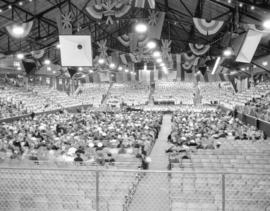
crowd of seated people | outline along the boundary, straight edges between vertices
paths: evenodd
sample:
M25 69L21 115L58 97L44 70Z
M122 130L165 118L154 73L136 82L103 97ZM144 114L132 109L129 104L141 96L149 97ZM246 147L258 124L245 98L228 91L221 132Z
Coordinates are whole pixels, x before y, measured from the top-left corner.
M54 104L61 106L63 108L78 106L82 104L81 102L70 96L65 92L58 91L57 89L52 88L48 86L42 85L34 85L36 86L31 86L30 88L32 91L33 92L42 97L43 97Z
M270 85L269 83L262 83L255 86L241 92L236 93L232 95L228 95L221 100L220 99L220 104L221 104L228 108L233 109L236 107L240 107L244 106L253 99L256 98L261 98L265 96L265 95L269 93L269 89Z
M197 106L191 105L148 105L144 106L138 106L134 108L139 109L146 111L164 112L168 112L185 111L196 111L200 112L207 111L216 111L217 107L216 106L208 105L195 105Z
M16 86L5 83L4 85L4 89L1 90L0 96L2 100L2 101L6 101L10 102L18 108L22 109L27 111L27 113L36 112L41 112L48 111L56 109L60 109L58 108L62 107L49 100L43 96L38 94L37 92L33 92L33 90L28 90L24 87Z
M198 112L192 111L179 111L174 114L173 118L173 122L172 131L168 138L171 145L166 152L170 153L174 153L174 155L181 155L183 159L190 159L190 153L199 149L216 149L220 147L219 139L225 138L229 139L240 140L251 140L255 141L261 139L265 139L266 135L261 131L258 130L254 127L245 126L242 122L228 115L224 114L219 111L214 112L212 111L202 111Z
M181 104L185 104L192 105L193 103L194 84L191 82L157 82L155 86L155 91L153 95L154 101L157 104L174 104L178 105Z
M244 106L242 107L238 107L238 112L242 112L242 113L250 115L259 119L264 120L269 122L270 120L270 94L267 95L261 98L254 98L250 101Z
M133 106L144 105L148 103L149 99L150 92L149 85L147 85L143 83L134 82L132 83L124 83L118 84L120 83L114 83L111 88L110 90L109 99L107 100L107 104L109 105L118 107L122 105Z
M24 107L20 104L13 104L12 101L7 100L9 99L4 99L0 97L0 119L4 119L16 116L21 116L25 114L27 114L27 110L23 108Z
M83 83L85 84L81 84L74 94L75 99L85 105L86 104L91 104L95 107L99 107L102 103L102 101L107 93L110 86L110 84L106 83Z
M44 161L49 163L64 162L74 162L74 161L104 165L107 162L111 163L118 160L119 155L128 155L133 158L138 157L143 154L147 154L153 145L159 131L162 119L161 114L153 112L145 112L141 111L133 112L110 113L106 112L93 112L89 110L84 110L79 113L69 113L65 111L52 114L44 114L22 119L8 123L1 123L0 128L0 158L2 162L23 161L40 162Z
M202 104L217 104L221 102L222 100L227 98L228 95L228 97L233 95L234 93L233 87L232 89L227 82L206 82L208 83L203 82L199 82L198 84L199 90L200 88L200 93L202 97Z

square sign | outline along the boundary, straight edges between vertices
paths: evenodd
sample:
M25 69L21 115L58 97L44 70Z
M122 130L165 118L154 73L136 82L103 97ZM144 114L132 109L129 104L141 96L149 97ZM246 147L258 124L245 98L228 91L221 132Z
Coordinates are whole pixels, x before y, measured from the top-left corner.
M60 46L61 62L62 66L72 66L77 67L92 66L92 55L91 36L89 35L61 35L59 36Z

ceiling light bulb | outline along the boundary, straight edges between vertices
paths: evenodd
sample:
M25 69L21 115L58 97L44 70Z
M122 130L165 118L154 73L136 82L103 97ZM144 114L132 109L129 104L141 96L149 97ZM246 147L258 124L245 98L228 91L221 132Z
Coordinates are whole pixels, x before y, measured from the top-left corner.
M241 1L239 4L239 7L243 7L243 3Z
M24 58L24 54L22 53L18 53L16 57L18 58L16 59L20 59L20 60Z
M14 25L16 26L13 26L12 31L15 35L19 35L17 36L23 35L24 31L24 28L20 26Z
M127 69L125 69L126 74L128 72L130 71Z
M159 58L155 61L158 63L162 63L162 59L160 58Z
M252 5L250 8L252 10L256 9L254 8L256 7Z
M159 51L155 51L154 53L153 51L153 57L157 58L161 56L161 53Z
M121 67L120 65L118 68L119 71L122 71L123 69L122 65Z
M145 33L147 30L147 25L143 23L138 23L137 25L136 23L135 30L137 33Z
M22 6L23 4L22 0L21 2L20 0L19 5Z
M47 71L51 71L53 69L51 67L47 67Z
M98 61L99 64L104 64L105 62L106 61L102 58L101 57Z
M223 53L224 56L228 57L233 55L233 52L231 48L230 47L226 49L225 49Z
M12 5L8 5L8 9L11 9L12 7Z
M263 61L262 65L265 66L269 65L268 64L268 62L267 61Z
M112 69L116 68L115 67L115 64L113 63L112 63L108 66Z
M263 27L266 29L270 29L270 20L267 20L263 22Z
M51 61L49 59L45 59L44 62L45 65L47 65L51 64Z
M165 63L161 62L163 63L160 63L160 66L163 67L165 66Z
M150 41L147 43L147 47L150 49L152 49L156 48L156 44L157 45L154 41Z

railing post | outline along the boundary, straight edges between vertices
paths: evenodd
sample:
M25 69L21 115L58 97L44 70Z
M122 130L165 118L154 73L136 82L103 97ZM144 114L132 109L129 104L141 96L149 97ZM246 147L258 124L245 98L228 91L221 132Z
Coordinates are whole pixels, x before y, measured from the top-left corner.
M226 198L225 197L226 192L225 191L225 174L222 174L222 211L225 211L225 202Z
M99 170L96 170L96 211L99 211L100 210L99 207L100 209L99 204L99 175L100 177L99 173L100 174Z

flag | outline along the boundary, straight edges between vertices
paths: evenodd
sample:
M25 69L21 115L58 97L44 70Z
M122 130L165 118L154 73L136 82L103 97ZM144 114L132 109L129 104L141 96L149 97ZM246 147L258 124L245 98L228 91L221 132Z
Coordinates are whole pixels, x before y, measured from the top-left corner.
M64 14L61 14L61 11L59 10L56 17L56 20L58 28L58 33L62 35L71 35L72 33L72 14L70 11L68 14L68 12Z
M157 39L159 40L161 36L161 33L162 31L165 18L165 12L158 12L154 11L156 12L150 12L149 23L148 35L148 39Z
M152 9L155 9L155 0L135 0L135 7L142 8L144 8L148 6L149 7Z

